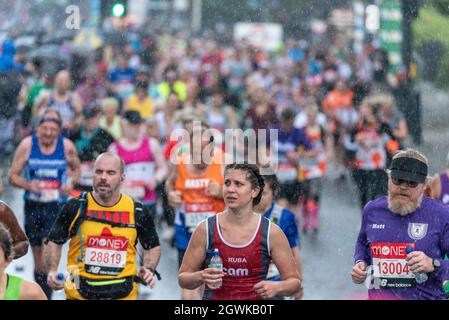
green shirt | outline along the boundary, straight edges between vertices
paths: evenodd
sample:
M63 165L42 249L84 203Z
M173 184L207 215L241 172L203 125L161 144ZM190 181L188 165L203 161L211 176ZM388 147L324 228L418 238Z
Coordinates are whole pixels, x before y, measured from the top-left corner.
M8 274L7 275L7 285L5 293L3 300L19 300L21 291L21 287L23 280L22 278Z

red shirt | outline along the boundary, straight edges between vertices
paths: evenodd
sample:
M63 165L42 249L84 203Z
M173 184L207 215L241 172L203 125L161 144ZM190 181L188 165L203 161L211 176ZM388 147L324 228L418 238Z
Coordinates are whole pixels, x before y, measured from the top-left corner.
M212 217L208 218L206 231L208 236L207 245L208 250L218 249L223 262L223 269L225 273L222 286L218 289L213 290L206 287L204 293L203 299L208 300L249 300L262 299L255 291L254 287L259 281L266 280L269 264L271 260L269 251L268 240L270 228L270 221L264 217L260 217L258 227L251 241L244 245L233 245L225 241L221 235L219 228L219 217L222 215L217 215ZM207 263L211 257L208 256Z

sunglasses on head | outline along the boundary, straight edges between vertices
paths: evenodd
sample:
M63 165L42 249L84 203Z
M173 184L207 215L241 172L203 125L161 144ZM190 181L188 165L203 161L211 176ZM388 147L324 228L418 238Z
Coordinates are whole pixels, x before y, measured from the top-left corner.
M393 183L393 184L398 186L401 185L405 184L407 187L412 188L416 188L419 184L418 182L406 181L407 180L397 179L391 178L391 180Z

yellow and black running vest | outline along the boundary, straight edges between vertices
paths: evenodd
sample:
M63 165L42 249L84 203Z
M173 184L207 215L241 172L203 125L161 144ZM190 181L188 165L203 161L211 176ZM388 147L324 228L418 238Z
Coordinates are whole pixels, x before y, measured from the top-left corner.
M137 298L137 284L133 281L137 273L136 257L137 231L135 223L135 210L142 210L141 205L136 204L132 198L122 194L119 202L111 207L103 207L96 202L89 192L80 198L81 205L74 220L70 226L70 237L67 267L71 280L67 281L64 288L67 299L122 299L131 300Z

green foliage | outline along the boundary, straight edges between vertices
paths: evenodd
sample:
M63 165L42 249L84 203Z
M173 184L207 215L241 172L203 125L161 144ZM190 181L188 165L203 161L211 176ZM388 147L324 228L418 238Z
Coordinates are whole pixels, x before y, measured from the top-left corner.
M448 87L449 79L449 16L442 15L439 11L436 10L434 6L425 6L420 9L419 16L417 20L413 22L414 42L414 49L419 52L420 49L424 42L435 41L440 42L445 48L444 53L436 80L437 84L441 87Z
M448 15L449 17L449 0L431 0L430 3L431 6L435 8L438 12L444 15Z

